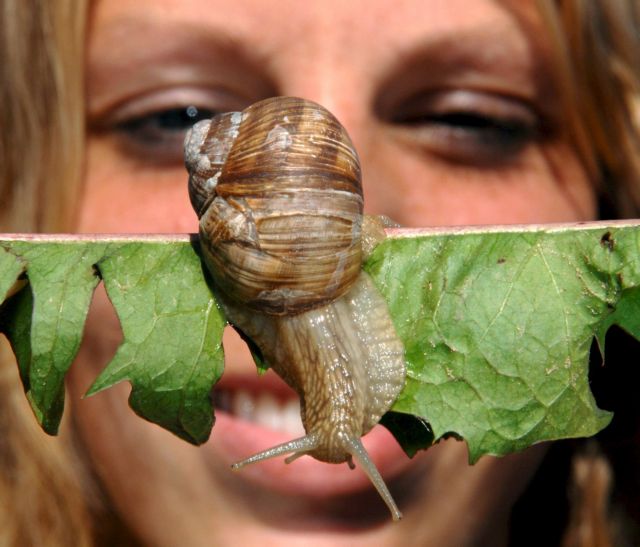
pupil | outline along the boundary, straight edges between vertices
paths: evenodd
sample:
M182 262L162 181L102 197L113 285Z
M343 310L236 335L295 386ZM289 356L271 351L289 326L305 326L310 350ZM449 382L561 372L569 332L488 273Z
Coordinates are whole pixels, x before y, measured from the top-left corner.
M212 117L213 113L209 110L205 109L200 110L195 105L191 105L185 108L178 108L166 111L158 115L158 124L160 128L171 130L183 130L190 127L199 120Z

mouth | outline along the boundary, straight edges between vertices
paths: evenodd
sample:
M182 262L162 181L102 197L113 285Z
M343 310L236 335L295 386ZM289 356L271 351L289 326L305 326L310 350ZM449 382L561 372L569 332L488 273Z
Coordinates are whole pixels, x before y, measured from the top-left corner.
M242 385L236 381L225 387L224 382L221 387L214 390L213 399L216 411L246 422L249 422L275 432L281 432L294 437L304 436L305 432L300 417L300 403L295 393L286 386L279 386L270 381L272 389L267 390L255 385Z
M305 434L300 417L300 406L297 394L270 370L263 376L239 374L226 375L215 388L213 397L216 410L216 422L212 436L212 444L217 452L229 465L264 450ZM241 470L228 472L238 474L241 479L282 494L308 497L320 499L367 491L373 488L368 478L360 468L352 470L345 464L328 464L305 456L289 464L284 464L284 458L270 459L247 466ZM385 481L393 479L408 467L411 463L390 433L381 426L377 426L363 438L363 444Z

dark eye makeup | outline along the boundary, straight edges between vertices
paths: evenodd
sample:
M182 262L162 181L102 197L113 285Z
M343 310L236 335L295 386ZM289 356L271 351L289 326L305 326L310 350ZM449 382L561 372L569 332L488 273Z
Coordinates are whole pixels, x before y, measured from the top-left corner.
M119 122L110 128L114 135L122 144L128 148L128 153L137 155L141 159L161 163L170 163L182 160L182 147L186 132L197 122L203 119L211 118L219 112L208 108L189 105L182 107L172 107L134 116Z
M138 93L121 99L115 94L111 104L88 114L88 128L92 134L108 140L126 160L137 162L151 168L155 166L182 165L183 159L183 144L186 133L197 121L210 118L222 112L241 110L254 99L226 89L220 86L211 88L200 86L187 87L182 85L170 86L154 89L153 82L146 85L143 80L137 87Z
M445 89L426 92L397 103L383 114L390 126L401 133L403 137L425 152L438 156L448 161L468 165L489 166L514 161L530 145L543 138L547 126L534 106L523 101L493 93L462 89Z
M486 166L510 161L517 157L528 145L543 137L545 125L533 109L505 100L499 113L494 105L483 104L459 106L454 104L436 106L431 102L398 109L387 122L395 129L400 130L404 138L429 153L435 154L449 161L472 165ZM194 105L169 107L131 116L116 123L99 128L109 132L128 155L145 162L164 164L181 162L184 137L189 128L199 120L210 118L223 111Z

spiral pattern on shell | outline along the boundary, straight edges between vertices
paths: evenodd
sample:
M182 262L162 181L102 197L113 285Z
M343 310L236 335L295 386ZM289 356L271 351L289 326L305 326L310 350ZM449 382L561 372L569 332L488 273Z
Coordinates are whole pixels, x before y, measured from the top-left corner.
M257 102L241 112L228 113L197 123L187 138L185 148L186 165L190 175L189 190L191 201L200 219L200 232L206 261L216 283L226 295L256 310L276 315L297 313L317 307L345 293L358 276L361 266L361 227L363 203L359 160L346 131L331 113L316 103L294 97L279 97Z

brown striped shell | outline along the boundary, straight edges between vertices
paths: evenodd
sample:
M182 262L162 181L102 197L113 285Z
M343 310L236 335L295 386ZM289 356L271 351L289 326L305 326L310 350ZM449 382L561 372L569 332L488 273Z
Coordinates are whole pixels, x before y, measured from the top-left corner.
M345 293L358 276L361 266L361 228L363 204L359 160L346 131L331 113L316 103L294 97L278 97L257 102L241 112L225 113L195 125L186 141L185 159L189 175L189 192L192 203L199 217L203 254L216 283L225 294L255 310L277 315L297 313L317 307Z

